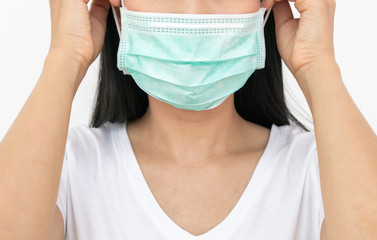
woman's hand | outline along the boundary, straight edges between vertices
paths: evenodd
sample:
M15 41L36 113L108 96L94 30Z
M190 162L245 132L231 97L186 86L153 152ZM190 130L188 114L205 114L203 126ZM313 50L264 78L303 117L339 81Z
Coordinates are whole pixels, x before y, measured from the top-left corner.
M106 29L106 21L110 5L109 0L93 0L90 11L89 12L87 4L88 4L89 0L50 0L51 26L51 42L49 51L51 52L68 55L68 58L74 61L86 70L97 57L102 48Z
M291 9L287 0L275 0L275 4L273 8L276 26L276 35L278 48L281 56L287 66L300 84L307 79L307 75L319 70L325 64L335 63L335 58L333 40L334 18L336 5L335 0L289 0L295 2L295 6L301 15L299 19L294 19Z

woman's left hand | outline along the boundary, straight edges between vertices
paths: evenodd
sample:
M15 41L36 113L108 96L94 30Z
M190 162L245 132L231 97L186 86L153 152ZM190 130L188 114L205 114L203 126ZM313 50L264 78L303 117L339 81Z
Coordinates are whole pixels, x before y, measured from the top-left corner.
M289 0L294 3L295 7L301 14L300 19L294 19L288 0L275 0L275 4L273 8L276 27L276 36L278 48L281 56L284 62L300 84L308 79L307 75L319 70L324 64L335 63L335 58L333 40L334 18L336 5L335 0Z

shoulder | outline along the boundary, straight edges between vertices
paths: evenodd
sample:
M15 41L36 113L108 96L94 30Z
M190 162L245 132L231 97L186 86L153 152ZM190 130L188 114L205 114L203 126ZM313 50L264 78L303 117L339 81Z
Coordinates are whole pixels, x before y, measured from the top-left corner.
M300 127L296 125L283 125L281 126L273 125L272 128L275 128L276 133L275 137L278 138L279 148L284 151L295 150L299 154L313 154L313 151L316 151L316 144L315 133L311 131L306 131Z
M274 161L277 161L277 165L280 169L278 171L282 170L291 174L299 178L301 178L305 176L307 170L316 164L317 158L317 150L315 136L314 132L306 131L300 127L295 125L286 125L280 126L272 125L272 134L274 134L274 147Z
M123 125L119 123L114 123L106 122L97 128L89 127L83 124L77 125L69 128L67 139L66 147L66 151L71 155L82 155L89 156L104 150L111 150L114 145L115 137L116 139L117 130Z
M282 125L284 126L275 127L280 136L280 149L279 147L280 155L279 159L288 164L282 164L278 166L287 174L287 178L291 182L291 186L295 186L296 189L302 189L301 206L302 219L304 218L311 222L301 222L300 225L305 224L317 227L316 233L320 234L321 225L324 218L324 212L321 189L317 149L315 133L311 131L306 131L298 126L294 125ZM307 234L306 232L302 234Z
M76 144L88 145L89 143L100 142L105 142L114 136L112 136L122 125L118 123L115 123L107 122L98 127L99 128L90 127L86 125L82 124L74 126L69 128L67 139L67 143Z

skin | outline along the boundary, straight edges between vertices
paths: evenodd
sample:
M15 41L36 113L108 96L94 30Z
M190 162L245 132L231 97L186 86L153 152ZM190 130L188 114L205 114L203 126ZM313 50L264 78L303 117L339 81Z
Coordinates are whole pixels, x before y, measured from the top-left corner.
M97 57L103 44L106 18L110 5L120 6L120 1L94 0L91 9L87 9L87 0L50 0L51 16L51 45L40 78L21 111L0 144L0 194L0 209L0 235L8 239L51 239L54 233L57 240L61 237L61 217L56 209L56 201L72 103L75 94L90 65ZM267 0L264 7L272 7L275 15L278 48L283 60L295 77L305 96L313 116L320 170L321 185L326 219L324 223L326 230L322 232L321 239L377 239L377 137L354 103L342 81L340 71L334 56L333 31L335 0L295 0L295 6L301 14L301 19L294 19L287 1ZM189 175L190 169L196 169L202 173L214 166L225 166L234 151L239 151L244 158L251 156L256 159L266 143L267 130L257 125L245 122L234 112L233 95L218 107L209 111L195 112L181 110L149 97L150 106L146 115L137 123L129 125L130 135L136 145L146 136L152 136L151 149L162 147L157 156L166 156L164 164ZM259 6L257 2L243 0L239 1L184 0L176 1L129 0L124 3L132 11L166 11L182 13L236 13L255 12ZM214 173L231 175L231 171L223 172L224 167ZM249 146L242 144L245 137L252 140ZM245 166L242 161L238 159L237 166ZM245 148L253 149L247 154Z

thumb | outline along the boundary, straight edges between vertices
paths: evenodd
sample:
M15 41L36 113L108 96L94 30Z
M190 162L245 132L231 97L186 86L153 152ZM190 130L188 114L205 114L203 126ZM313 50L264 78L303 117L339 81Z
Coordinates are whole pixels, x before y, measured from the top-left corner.
M106 26L106 22L108 13L110 6L110 4L109 0L93 0L92 4L91 5L89 13L90 13L90 20L92 24L101 24L103 28ZM97 26L91 26L94 27L99 27Z
M278 29L282 24L283 24L290 20L294 19L292 11L288 1L286 0L282 0L284 1L276 2L273 8L274 16L275 23Z
M94 46L94 55L92 61L94 61L96 57L97 57L103 46L106 30L108 11L109 13L110 4L109 0L93 0L92 4L91 5L89 13L90 19L91 29L91 33L93 41Z

